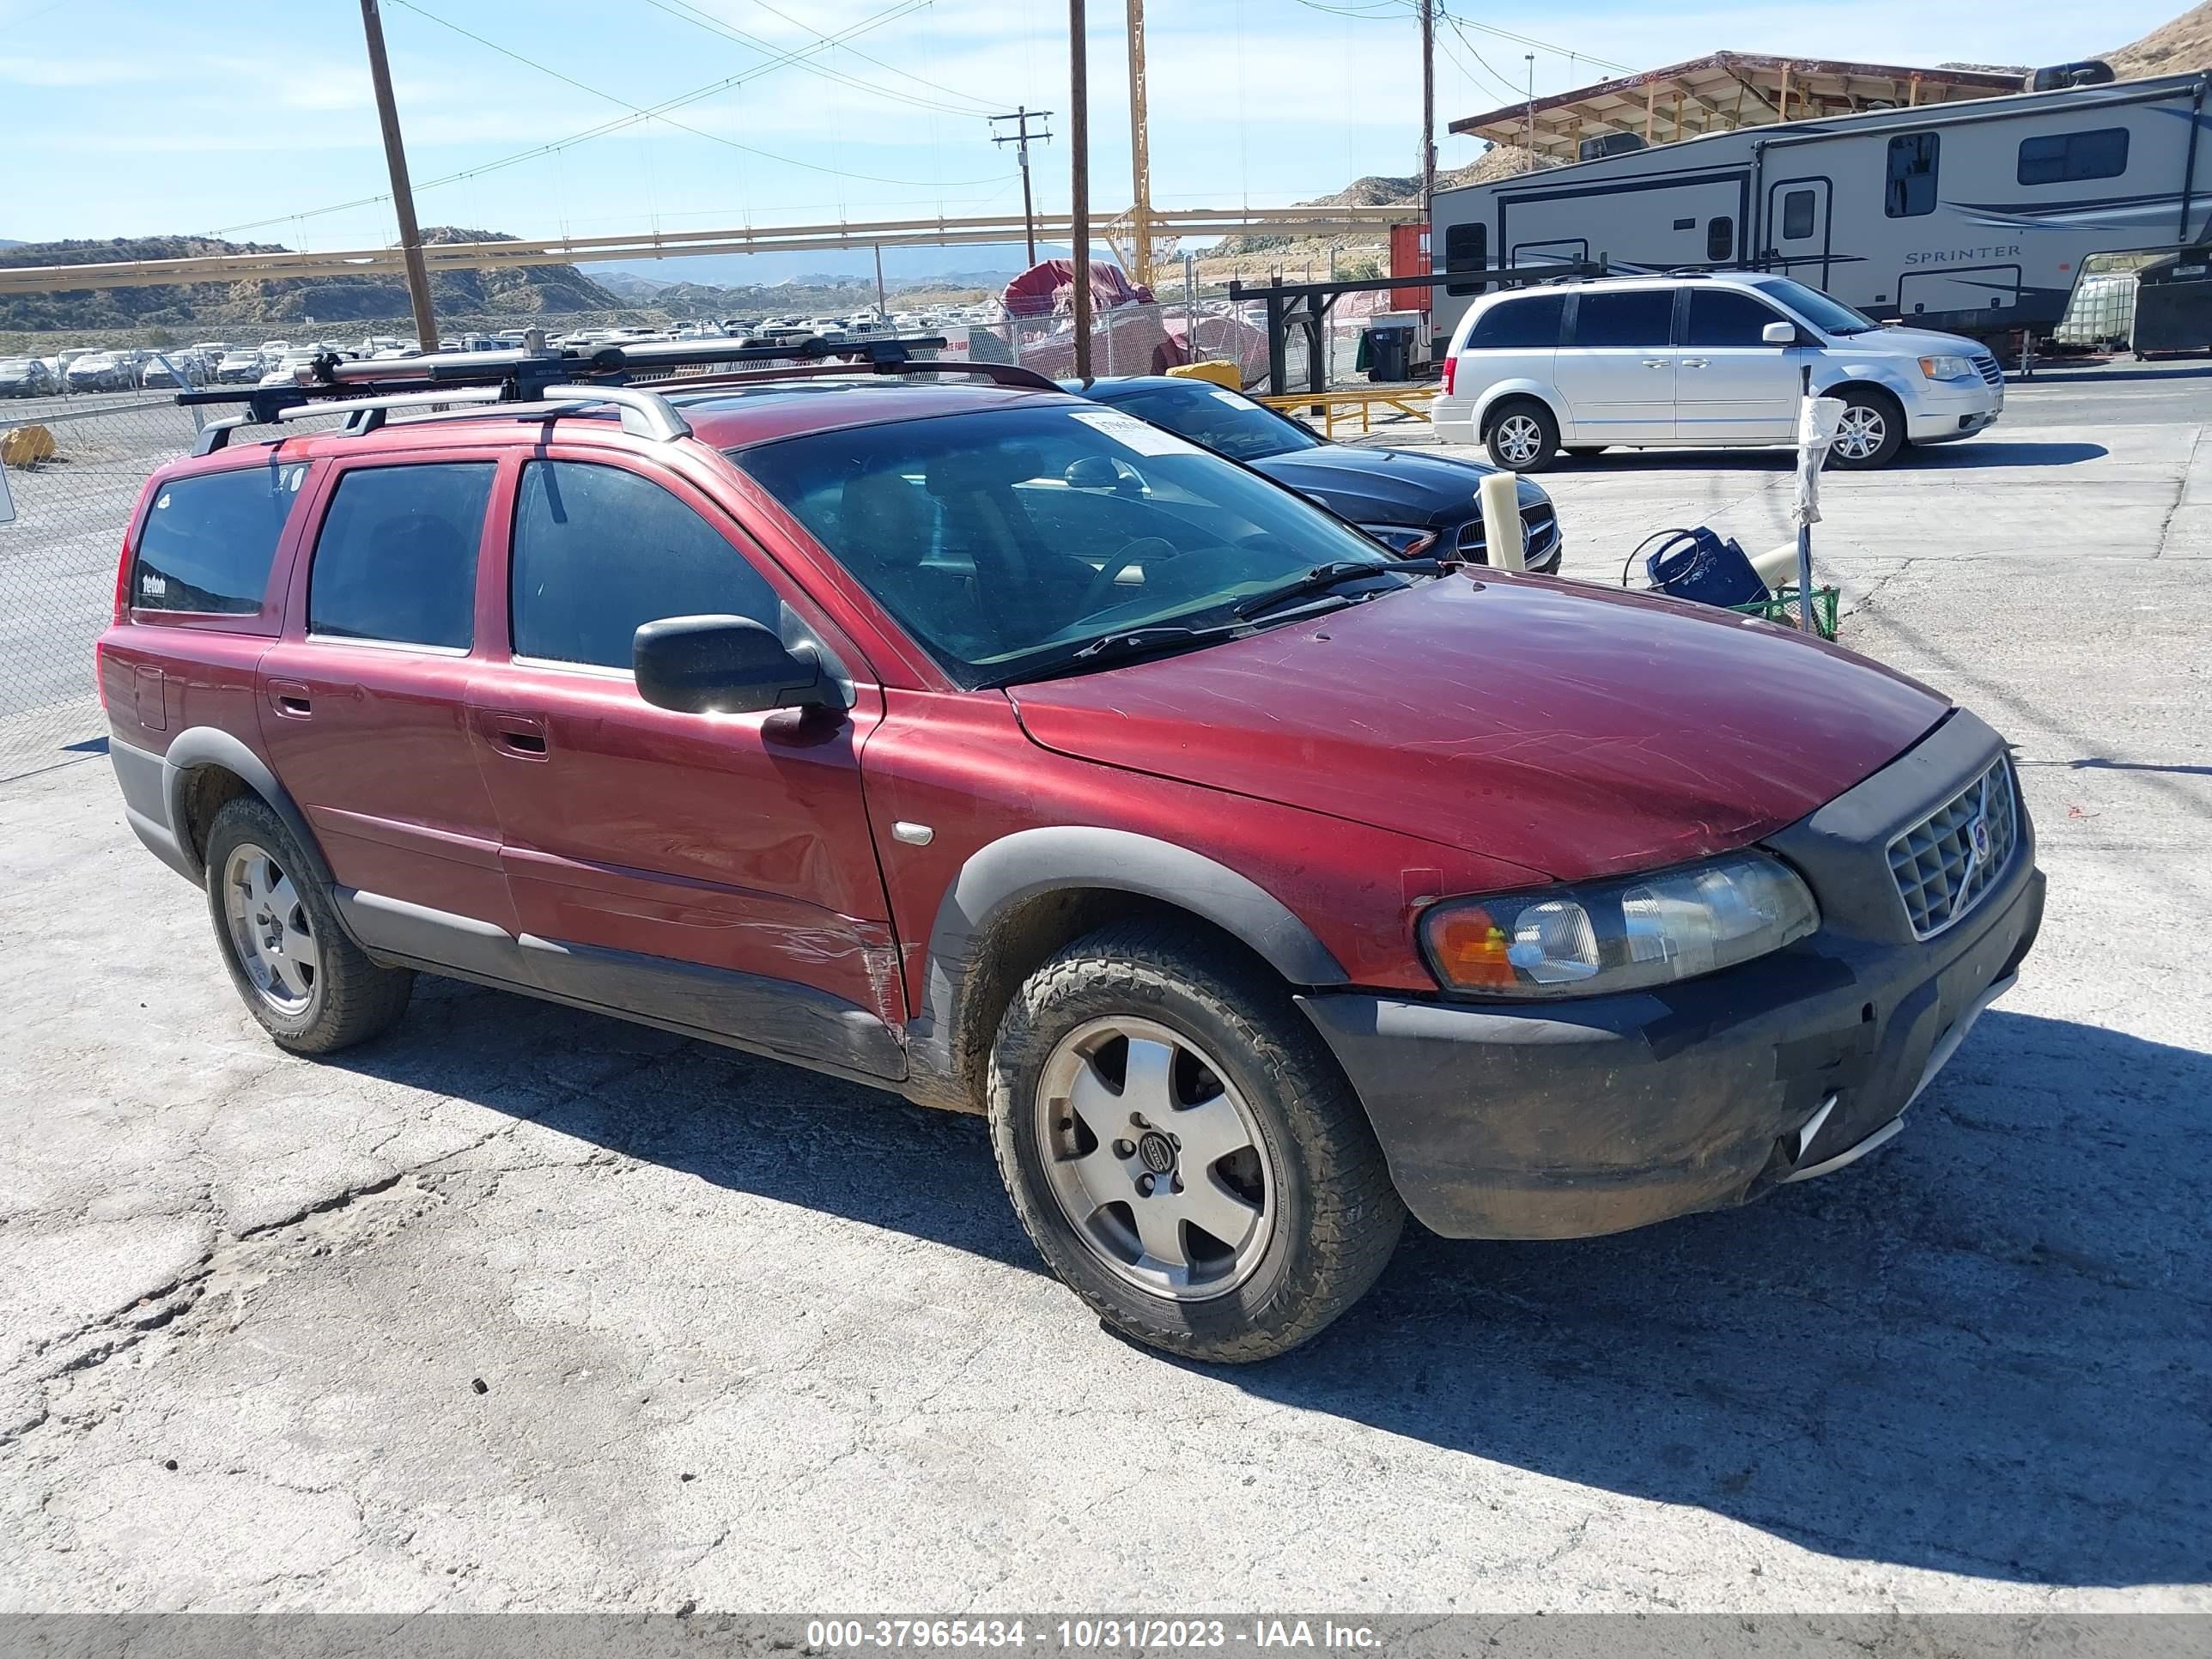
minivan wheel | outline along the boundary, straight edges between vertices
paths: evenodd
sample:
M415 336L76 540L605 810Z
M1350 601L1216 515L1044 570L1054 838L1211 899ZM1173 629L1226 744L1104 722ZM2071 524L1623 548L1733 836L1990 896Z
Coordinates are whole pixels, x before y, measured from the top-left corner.
M1558 424L1547 408L1534 399L1511 400L1493 413L1485 434L1486 449L1492 461L1500 467L1523 473L1540 471L1549 465L1559 447Z
M990 1056L989 1115L994 1155L1016 1211L1046 1263L1110 1327L1139 1342L1191 1359L1232 1364L1270 1358L1309 1340L1349 1308L1373 1283L1393 1252L1405 1215L1364 1113L1340 1071L1279 983L1260 965L1164 923L1113 925L1066 946L1024 982L1006 1011Z
M368 957L341 930L328 896L284 822L259 798L240 797L226 804L216 816L206 842L205 873L210 913L225 965L249 1010L280 1047L301 1054L331 1054L389 1030L403 1015L411 994L412 971L382 967Z
M1845 407L1831 453L1835 465L1842 470L1869 470L1886 465L1895 458L1905 444L1904 418L1899 406L1882 393L1856 387L1842 394Z

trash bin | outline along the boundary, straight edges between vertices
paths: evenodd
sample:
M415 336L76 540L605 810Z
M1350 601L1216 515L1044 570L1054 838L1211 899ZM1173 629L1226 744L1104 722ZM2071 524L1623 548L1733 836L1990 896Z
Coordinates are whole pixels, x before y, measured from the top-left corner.
M1376 325L1367 331L1369 341L1367 377L1370 382L1401 383L1410 380L1415 328L1403 324Z

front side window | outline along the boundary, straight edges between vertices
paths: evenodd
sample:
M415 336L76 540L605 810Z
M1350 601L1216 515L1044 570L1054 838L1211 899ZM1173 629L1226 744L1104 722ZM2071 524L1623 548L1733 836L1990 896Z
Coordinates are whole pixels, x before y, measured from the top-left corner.
M1298 495L1117 409L1039 403L797 436L729 453L731 459L789 510L958 684L974 687L1084 666L1076 651L1134 630L1163 628L1172 640L1266 624L1280 589L1325 567L1341 567L1350 592L1404 584L1376 544Z
M1480 314L1472 329L1465 345L1465 349L1553 348L1559 343L1565 296L1559 292L1502 300Z
M1161 386L1149 386L1111 398L1111 405L1223 455L1245 462L1320 447L1322 441L1291 419L1227 387L1189 380Z
M1685 344L1695 348L1761 347L1763 328L1772 323L1788 321L1778 312L1736 289L1724 288L1692 289Z
M303 463L273 464L175 479L158 491L141 531L129 586L129 603L137 610L191 614L256 615L261 611L273 557L307 471Z
M2016 179L2021 185L2038 185L2115 177L2124 174L2127 167L2130 133L2126 128L2112 128L2023 139L2018 149Z
M477 550L495 469L489 461L356 468L343 475L325 518L310 568L308 631L322 636L466 650L472 641Z
M781 603L768 582L732 544L697 513L659 484L620 468L590 463L538 460L526 466L516 505L510 571L510 598L514 650L518 656L624 669L632 667L635 631L646 623L682 615L744 616L781 633Z
M1932 131L1894 137L1888 142L1884 208L1887 217L1922 216L1932 212L1936 205L1939 136Z
M1670 343L1674 295L1671 289L1639 290L1585 291L1579 296L1572 343L1578 347L1663 348Z

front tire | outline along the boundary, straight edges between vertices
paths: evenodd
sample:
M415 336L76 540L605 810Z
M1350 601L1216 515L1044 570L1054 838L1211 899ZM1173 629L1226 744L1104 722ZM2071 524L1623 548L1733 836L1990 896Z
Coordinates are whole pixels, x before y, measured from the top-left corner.
M248 1009L281 1048L307 1056L336 1052L382 1034L402 1018L412 992L412 972L377 965L343 933L328 895L286 823L258 797L241 796L224 805L215 818L206 842L205 883L210 913L223 962Z
M1277 980L1255 963L1168 923L1112 925L1066 946L1024 982L1006 1011L990 1057L989 1115L994 1154L1016 1212L1045 1261L1111 1328L1157 1350L1201 1362L1240 1363L1272 1358L1312 1338L1363 1296L1390 1259L1405 1214L1364 1115L1342 1073Z
M1856 386L1841 393L1845 408L1831 453L1832 463L1841 470L1872 470L1889 465L1905 445L1905 421L1901 407L1885 393Z
M1559 448L1559 436L1556 420L1547 406L1532 398L1511 398L1492 412L1484 436L1486 450L1495 465L1520 473L1536 472L1548 466Z

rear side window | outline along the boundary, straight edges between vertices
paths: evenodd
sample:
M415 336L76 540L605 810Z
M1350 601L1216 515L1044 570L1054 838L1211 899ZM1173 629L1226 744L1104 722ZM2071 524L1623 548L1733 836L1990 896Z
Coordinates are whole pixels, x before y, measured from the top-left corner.
M495 471L489 461L354 469L342 477L318 538L310 575L307 627L314 635L464 650L471 645L477 550Z
M157 493L141 532L129 589L131 605L140 610L195 614L254 615L260 611L274 555L308 469L303 463L289 463L194 476L171 481Z
M1583 347L1664 347L1670 343L1674 295L1672 289L1583 292L1579 298L1572 344Z
M1498 301L1478 318L1466 342L1466 349L1551 348L1559 344L1565 297L1558 292Z
M1732 288L1693 289L1689 295L1689 313L1684 345L1711 348L1763 345L1762 331L1769 324L1788 320L1772 308Z
M1895 137L1888 142L1884 207L1887 217L1920 216L1932 212L1936 205L1939 149L1939 136L1933 131Z
M2018 149L2016 179L2021 185L2037 185L2120 176L2126 171L2130 134L2126 128L2113 128L2023 139Z
M1486 224L1479 222L1450 226L1445 231L1444 270L1447 273L1482 270L1487 264ZM1447 292L1455 296L1474 293L1480 285L1474 283L1449 286Z
M766 580L726 538L673 494L640 475L602 465L554 461L527 465L517 501L511 560L511 605L514 653L522 657L630 669L635 629L646 623L672 617L717 614L744 616L780 632L781 603Z

